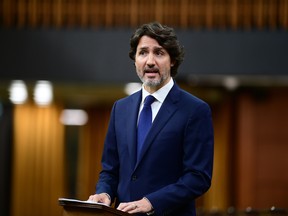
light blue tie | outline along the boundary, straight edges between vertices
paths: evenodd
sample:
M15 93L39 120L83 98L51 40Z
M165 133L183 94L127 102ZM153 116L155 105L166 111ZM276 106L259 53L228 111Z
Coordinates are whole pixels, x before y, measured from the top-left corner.
M137 134L137 159L139 159L139 158L144 141L150 128L152 124L152 112L151 105L155 100L155 99L152 95L148 95L145 99L144 104L144 106L140 114L138 125Z

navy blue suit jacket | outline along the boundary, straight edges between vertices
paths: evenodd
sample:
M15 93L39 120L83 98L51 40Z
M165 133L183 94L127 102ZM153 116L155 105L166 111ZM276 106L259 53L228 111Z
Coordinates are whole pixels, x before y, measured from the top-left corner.
M213 131L211 113L209 106L204 102L196 97L184 91L174 84L161 107L145 140L140 158L136 161L137 123L138 113L142 95L141 90L132 95L115 102L111 114L110 122L104 146L102 161L102 170L96 188L96 193L107 192L113 199L117 197L117 203L132 201L147 197L153 206L155 211L155 215L168 215L187 216L195 215L195 199L207 191L211 184L213 161Z

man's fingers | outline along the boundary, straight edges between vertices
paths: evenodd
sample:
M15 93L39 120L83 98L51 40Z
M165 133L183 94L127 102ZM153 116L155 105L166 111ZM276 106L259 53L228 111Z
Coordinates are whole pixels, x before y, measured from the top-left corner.
M125 212L129 212L129 213L133 211L133 212L134 213L139 211L134 211L135 210L138 208L138 204L137 206L136 202L131 202L129 203L121 203L118 207L117 209Z
M89 197L88 201L95 202L103 203L107 205L110 205L111 202L108 196L104 193L102 194L96 194L89 196Z

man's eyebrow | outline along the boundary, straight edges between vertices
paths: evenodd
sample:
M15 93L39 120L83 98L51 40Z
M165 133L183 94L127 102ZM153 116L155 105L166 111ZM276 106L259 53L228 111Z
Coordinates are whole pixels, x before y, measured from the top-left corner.
M163 47L159 46L160 47L155 47L154 50L158 51L165 50Z
M144 50L144 49L148 49L148 47L144 46L146 47L139 47L139 49Z
M153 51L159 51L166 50L161 46L155 46L157 47L153 47ZM147 50L150 48L147 46L142 46L144 47L139 47L138 50Z

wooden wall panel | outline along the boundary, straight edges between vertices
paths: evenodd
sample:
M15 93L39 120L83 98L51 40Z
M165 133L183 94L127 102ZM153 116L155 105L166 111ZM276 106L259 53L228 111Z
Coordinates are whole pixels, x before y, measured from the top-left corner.
M287 207L288 188L287 184L288 180L288 171L287 173L288 161L287 155L288 149L288 140L287 136L288 120L288 104L287 97L288 91L284 89L277 89L275 90L263 90L255 92L250 92L244 93L239 97L238 128L238 142L236 156L238 160L237 171L237 183L235 188L237 196L237 207L242 209L250 206L254 208L269 208L272 206L283 207Z
M38 107L31 103L20 105L16 105L14 112L14 135L12 179L11 210L11 216L40 215L44 216L55 215L61 215L61 209L58 205L57 201L59 197L65 196L65 173L64 158L65 154L64 149L64 129L59 120L60 113L62 107L57 105L51 105L47 107Z
M222 97L225 98L221 103L214 104L211 108L212 108L213 123L214 129L214 157L213 174L212 183L211 187L207 193L202 197L200 199L203 203L198 202L197 208L203 207L203 209L214 211L215 210L220 210L224 211L230 206L234 205L231 191L233 183L231 169L234 164L233 157L231 154L233 147L234 143L230 143L233 138L233 99L228 94L226 95L223 94Z
M158 21L175 27L186 28L225 29L288 29L288 4L286 0L216 0L117 0L108 0L106 1L98 0L4 0L0 2L1 17L0 25L7 27L18 27L22 28L26 27L33 28L43 27L82 28L104 28L119 27L134 27L147 22Z
M95 192L95 187L98 180L99 174L101 170L101 161L104 144L105 139L109 121L112 104L111 107L105 107L92 109L88 110L89 120L87 124L81 128L80 138L79 143L79 151L78 153L79 161L77 169L77 181L76 192L77 196L74 197L82 200L86 200L89 196Z

